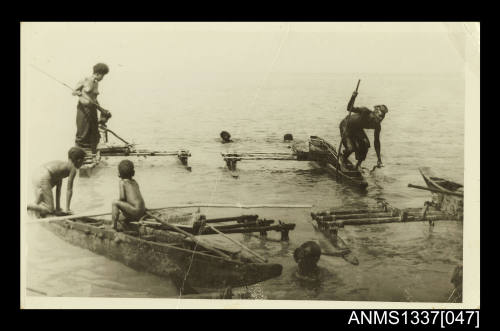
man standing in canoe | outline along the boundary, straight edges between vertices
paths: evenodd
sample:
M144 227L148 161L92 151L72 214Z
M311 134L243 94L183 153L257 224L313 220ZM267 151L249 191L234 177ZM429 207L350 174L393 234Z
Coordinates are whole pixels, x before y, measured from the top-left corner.
M98 126L100 124L105 124L111 116L110 112L100 106L97 100L98 92L98 84L109 71L107 64L99 63L93 67L93 75L80 81L75 88L73 94L79 96L79 101L77 107L77 119L76 117L77 130L75 142L78 147L85 148L90 148L93 154L95 154L97 150L97 144L99 143L100 137ZM102 113L98 122L97 118L97 109Z
M361 163L365 160L370 144L369 140L363 129L374 129L374 144L378 160L377 167L382 167L382 162L380 152L380 139L381 123L389 109L384 105L375 105L373 111L365 107L354 107L355 99L358 93L354 91L346 110L355 114L346 116L341 122L339 127L344 147L344 151L342 157L345 161L354 151L357 162L356 169L360 167Z

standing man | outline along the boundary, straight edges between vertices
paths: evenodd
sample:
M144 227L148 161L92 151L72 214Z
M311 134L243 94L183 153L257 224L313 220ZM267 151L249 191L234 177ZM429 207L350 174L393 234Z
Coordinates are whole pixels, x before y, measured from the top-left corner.
M107 64L99 63L93 67L93 75L80 81L75 88L73 94L79 96L79 101L77 107L77 119L76 117L77 130L75 142L78 147L87 148L91 148L92 154L96 154L97 150L97 144L99 143L100 137L98 126L100 124L105 124L110 117L111 119L111 113L107 110L101 107L97 101L97 97L99 93L98 88L98 84L109 71ZM98 122L97 118L97 109L102 113Z
M382 167L382 162L380 152L380 139L381 123L389 109L384 105L375 105L373 111L365 107L354 107L354 102L358 92L354 92L347 106L347 111L351 111L355 114L347 115L341 122L339 127L344 147L344 151L342 155L342 159L346 160L354 151L357 162L356 165L357 170L361 164L365 159L370 145L369 141L363 129L374 129L374 144L378 160L377 163L377 167Z

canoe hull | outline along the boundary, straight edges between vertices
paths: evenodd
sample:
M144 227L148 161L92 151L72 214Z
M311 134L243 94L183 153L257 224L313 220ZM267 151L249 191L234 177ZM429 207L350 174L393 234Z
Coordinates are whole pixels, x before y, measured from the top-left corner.
M280 275L282 271L282 266L278 264L246 263L236 260L225 259L192 249L181 239L182 235L173 232L171 240L178 243L170 243L151 241L151 236L137 237L107 228L102 229L92 225L69 221L55 221L53 222L43 223L45 227L67 242L123 263L128 266L139 271L145 271L159 276L171 278L179 288L183 288L185 292L195 292L216 291L230 286L237 287L254 284Z
M335 177L337 181L342 182L361 189L365 189L368 185L365 179L362 175L360 171L354 170L354 167L351 162L347 160L346 164L340 164L340 167L337 172L338 165L337 152L333 146L323 139L312 135L309 142L309 159L318 166L325 169L329 174Z
M437 177L431 169L427 167L421 167L419 170L427 186L430 188L442 191L444 193L432 192L432 201L436 204L438 209L449 214L463 218L463 197L459 197L454 195L444 194L447 193L463 193L463 185L452 181Z

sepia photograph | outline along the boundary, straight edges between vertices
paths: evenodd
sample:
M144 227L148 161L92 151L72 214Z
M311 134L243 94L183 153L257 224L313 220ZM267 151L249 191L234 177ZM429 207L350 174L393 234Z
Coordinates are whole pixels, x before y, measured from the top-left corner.
M20 215L21 309L119 308L444 308L479 309L479 263L479 138L480 22L20 22L21 142Z

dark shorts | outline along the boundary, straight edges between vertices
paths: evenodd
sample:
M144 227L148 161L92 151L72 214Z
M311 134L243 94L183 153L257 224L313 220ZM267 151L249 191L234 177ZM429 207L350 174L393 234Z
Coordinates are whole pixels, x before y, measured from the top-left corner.
M351 131L346 134L344 138L343 144L346 150L346 153L354 152L356 160L361 161L365 161L368 150L370 148L370 144L369 140L364 131L365 130L361 130ZM342 129L341 132L342 134Z

